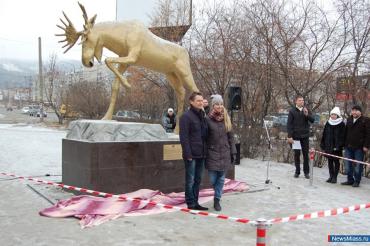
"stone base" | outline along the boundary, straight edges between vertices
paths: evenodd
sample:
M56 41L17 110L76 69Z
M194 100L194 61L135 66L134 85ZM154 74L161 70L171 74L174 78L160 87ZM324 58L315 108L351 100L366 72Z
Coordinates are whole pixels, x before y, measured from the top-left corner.
M73 140L63 139L62 148L62 183L70 185L105 192L117 194L131 192L140 189L145 189L159 190L166 193L184 191L185 170L183 160L163 160L163 145L170 145L179 144L179 142L132 142L92 143ZM208 172L204 170L202 185L203 188L210 187L208 179ZM234 168L229 170L227 177L234 180Z
M171 135L165 140L162 139L157 141L150 140L146 141L138 141L124 142L120 141L110 142L99 141L99 139L90 140L84 139L63 139L62 146L62 182L65 184L109 193L120 194L135 191L141 189L146 189L159 190L166 193L184 191L185 172L184 163L178 150L181 150L178 138ZM208 179L208 174L205 169L201 187L210 187ZM228 178L234 179L234 166L227 174ZM104 129L110 129L107 125ZM69 134L69 138L75 138ZM113 127L117 127L115 122ZM105 135L104 139L108 139Z

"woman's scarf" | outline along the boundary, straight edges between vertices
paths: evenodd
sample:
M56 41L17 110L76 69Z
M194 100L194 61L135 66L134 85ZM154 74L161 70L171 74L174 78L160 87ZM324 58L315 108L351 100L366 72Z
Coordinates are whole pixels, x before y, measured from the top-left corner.
M340 117L334 120L330 118L329 117L328 123L333 126L340 124L343 120L344 119Z
M222 112L217 112L213 109L212 109L208 116L212 119L219 122L224 121L224 114L223 110Z

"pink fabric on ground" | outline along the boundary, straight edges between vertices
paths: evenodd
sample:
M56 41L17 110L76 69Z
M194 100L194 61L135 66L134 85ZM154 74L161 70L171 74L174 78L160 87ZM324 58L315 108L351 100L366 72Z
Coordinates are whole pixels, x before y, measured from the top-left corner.
M80 224L82 228L95 226L116 218L123 216L136 216L154 214L165 212L176 211L151 205L144 205L140 203L128 201L123 201L116 198L109 198L97 197L85 195L80 196L76 196L66 200L62 200L53 206L40 211L40 215L59 218L64 217L69 217L73 216L80 219ZM181 207L186 207L184 192L164 194L160 192L147 189L142 189L134 192L125 194L128 198L137 198L145 200L150 200L159 203ZM245 191L249 188L245 182L226 179L225 178L224 193L241 192ZM202 204L212 200L214 193L213 189L204 189L200 191L199 198L199 203Z

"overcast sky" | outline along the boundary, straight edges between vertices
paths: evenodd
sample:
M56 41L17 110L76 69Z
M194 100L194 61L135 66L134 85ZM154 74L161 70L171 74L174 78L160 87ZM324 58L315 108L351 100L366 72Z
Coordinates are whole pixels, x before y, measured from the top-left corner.
M63 38L54 36L54 34L63 32L55 25L60 23L59 18L63 17L62 10L66 13L78 31L83 29L83 20L82 13L77 3L77 0L0 0L0 58L9 58L38 60L38 37L42 37L43 59L45 62L52 53L56 53L59 59L73 59L80 60L81 54L81 46L77 44L65 54L63 54L62 44L57 42ZM138 19L148 24L148 13L155 5L156 0L118 0L120 12L117 16L128 19ZM116 15L116 0L79 0L85 7L89 18L97 13L97 22L110 21L115 21ZM206 0L193 0L193 4L196 8Z
M58 59L74 59L79 60L81 55L81 47L77 44L65 54L63 54L62 44L57 41L62 39L53 35L64 32L55 25L60 23L59 18L63 17L62 12L63 10L72 22L78 31L83 29L83 20L82 13L77 3L77 0L0 0L0 58L22 58L34 60L38 60L38 37L42 37L43 60L47 60L50 54L54 52L58 55ZM116 15L116 0L79 0L85 7L89 18L97 13L97 22L110 21L115 21ZM138 19L145 21L147 14L140 15L140 8L147 12L153 5L154 0L119 0L122 7L125 6L121 15L130 19Z

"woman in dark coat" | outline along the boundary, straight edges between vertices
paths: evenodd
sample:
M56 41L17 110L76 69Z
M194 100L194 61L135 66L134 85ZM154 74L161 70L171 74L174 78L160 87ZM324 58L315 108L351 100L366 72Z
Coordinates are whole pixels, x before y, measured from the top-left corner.
M205 167L208 171L210 180L215 192L214 197L214 207L216 211L221 211L220 201L223 189L226 170L231 167L232 163L231 157L236 154L236 149L233 143L233 136L231 130L232 127L230 118L223 106L223 98L219 95L212 95L211 108L207 118L208 129L207 146L207 154Z
M330 113L330 119L326 122L323 133L320 146L322 150L326 153L338 156L342 156L343 146L344 148L345 125L341 116L339 107L334 107ZM336 183L340 165L338 158L327 156L328 160L329 174L330 176L326 182L332 183Z

